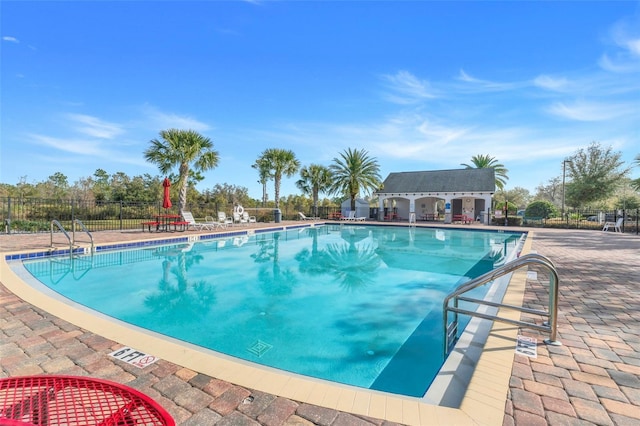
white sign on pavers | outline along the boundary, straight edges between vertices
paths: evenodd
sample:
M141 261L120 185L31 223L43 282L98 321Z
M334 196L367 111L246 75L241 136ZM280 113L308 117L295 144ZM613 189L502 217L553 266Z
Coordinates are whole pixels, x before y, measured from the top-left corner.
M537 339L535 338L519 335L517 337L517 342L515 351L517 355L518 354L526 356L533 358L537 358Z
M140 368L144 368L156 362L159 358L155 356L147 354L129 347L124 347L109 354L110 356Z

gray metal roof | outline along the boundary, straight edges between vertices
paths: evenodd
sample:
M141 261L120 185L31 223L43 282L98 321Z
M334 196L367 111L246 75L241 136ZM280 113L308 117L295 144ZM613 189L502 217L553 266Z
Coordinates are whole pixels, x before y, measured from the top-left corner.
M425 171L390 173L384 182L384 187L375 193L381 194L394 193L450 192L486 192L495 193L495 170L492 168L473 168L468 169Z

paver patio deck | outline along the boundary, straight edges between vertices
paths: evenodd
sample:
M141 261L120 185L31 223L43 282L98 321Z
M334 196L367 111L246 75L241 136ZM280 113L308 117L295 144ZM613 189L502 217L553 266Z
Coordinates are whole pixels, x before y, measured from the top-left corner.
M637 236L588 231L534 229L533 234L533 249L555 262L560 278L558 338L564 345L556 347L539 344L537 359L515 355L509 391L505 398L504 425L571 424L640 425L640 240ZM163 360L144 369L129 366L106 355L123 345L87 331L23 301L0 284L0 377L49 373L58 374L89 375L126 384L142 391L163 405L180 425L313 425L381 425L389 422L315 406L237 386ZM50 236L46 235L0 235L0 252L48 247ZM531 307L541 307L547 304L546 276L541 273L536 277L530 273L524 302ZM98 232L93 237L100 243L138 239L151 235L138 232ZM523 330L521 334L537 337L539 343L546 337L534 331Z

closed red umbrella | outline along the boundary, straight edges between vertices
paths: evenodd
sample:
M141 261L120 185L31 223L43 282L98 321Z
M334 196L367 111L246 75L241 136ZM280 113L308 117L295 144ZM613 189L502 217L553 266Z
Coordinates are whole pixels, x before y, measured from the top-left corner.
M170 188L171 184L168 178L165 178L163 182L164 191L163 204L163 208L168 209L172 207L172 203L170 197Z

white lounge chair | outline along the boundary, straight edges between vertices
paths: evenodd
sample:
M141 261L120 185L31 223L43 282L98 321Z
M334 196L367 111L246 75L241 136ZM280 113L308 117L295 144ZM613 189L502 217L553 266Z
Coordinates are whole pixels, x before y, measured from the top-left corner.
M245 225L248 224L248 219L245 219L243 215L244 212L242 213L236 211L236 212L233 213L233 221L234 225L237 224L241 224Z
M321 218L317 217L308 217L301 212L298 212L298 214L301 220L318 220Z
M353 221L357 218L355 217L356 211L350 211L348 216L344 216L340 218L340 220Z
M221 211L222 212L218 212L218 226L221 227L225 228L229 225L232 225L233 223L232 219L227 217L225 212Z
M205 216L205 220L201 223L208 225L213 229L227 226L222 222L215 220L213 216Z
M187 224L187 229L190 227L194 227L192 228L197 229L204 230L202 229L210 230L212 229L211 225L206 223L198 223L194 218L191 212L186 211L182 211L181 214L184 220Z
M602 231L608 231L610 227L614 227L614 232L622 232L621 228L623 223L624 219L623 217L619 217L616 222L605 222Z
M242 214L242 220L246 222L247 223L256 223L256 217L254 216L249 215L249 213L245 211Z

